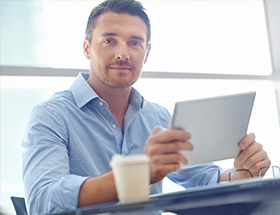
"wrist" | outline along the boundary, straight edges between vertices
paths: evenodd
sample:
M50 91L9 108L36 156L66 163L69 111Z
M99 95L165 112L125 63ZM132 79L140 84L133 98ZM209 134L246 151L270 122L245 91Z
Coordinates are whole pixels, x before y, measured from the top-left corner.
M253 176L252 174L249 170L245 169L236 169L238 170L233 170L229 172L229 179L228 179L229 181L240 180L250 178L254 177Z
M219 182L224 182L229 181L240 180L248 178L252 178L253 177L252 173L248 170L244 169L231 169L226 171L219 177L218 183Z

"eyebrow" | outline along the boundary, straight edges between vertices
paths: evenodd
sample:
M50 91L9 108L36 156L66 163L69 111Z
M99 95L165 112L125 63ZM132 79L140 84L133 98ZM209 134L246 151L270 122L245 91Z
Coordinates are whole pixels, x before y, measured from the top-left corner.
M107 36L118 36L118 34L114 33L104 33L100 36L102 37ZM131 36L130 38L139 40L144 42L145 41L144 38L137 36Z
M144 38L136 36L132 36L131 38L133 39L140 40L140 41L144 42Z
M103 33L101 36L101 37L106 36L119 36L115 33Z

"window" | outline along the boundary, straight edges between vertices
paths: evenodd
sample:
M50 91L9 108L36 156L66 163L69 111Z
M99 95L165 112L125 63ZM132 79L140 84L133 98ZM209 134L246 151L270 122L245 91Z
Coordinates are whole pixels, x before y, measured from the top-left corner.
M204 0L200 1L142 1L151 20L152 30L152 50L144 71L184 72L195 73L240 74L270 75L272 71L263 4L261 0L253 1L237 1ZM93 6L97 5L100 1L44 1L3 1L1 9L1 53L1 64L5 65L65 68L88 68L88 63L83 56L82 49L84 34L88 16Z

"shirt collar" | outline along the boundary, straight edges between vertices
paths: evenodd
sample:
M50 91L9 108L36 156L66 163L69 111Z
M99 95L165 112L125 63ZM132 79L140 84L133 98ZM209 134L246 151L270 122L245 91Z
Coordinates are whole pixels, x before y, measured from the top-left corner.
M129 99L129 103L134 106L137 107L139 107L141 110L143 107L144 99L140 93L134 88L132 88Z
M79 73L73 84L71 86L69 90L72 92L74 99L78 107L80 108L82 107L92 100L99 97L96 93L90 86L87 82L87 80L89 77L89 73ZM129 103L134 106L139 107L141 110L143 107L144 99L142 96L136 89L132 88L129 100Z
M90 86L87 82L88 77L89 79L89 74L87 73L79 73L73 84L71 86L69 90L72 92L74 99L78 107L80 108L82 107L92 100L96 98L98 98L98 96L95 92Z

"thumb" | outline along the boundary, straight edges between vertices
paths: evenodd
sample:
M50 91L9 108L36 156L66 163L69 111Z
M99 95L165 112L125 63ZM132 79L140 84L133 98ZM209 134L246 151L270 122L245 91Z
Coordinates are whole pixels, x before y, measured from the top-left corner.
M160 128L162 127L157 126L153 128L152 134L157 134L164 129Z

